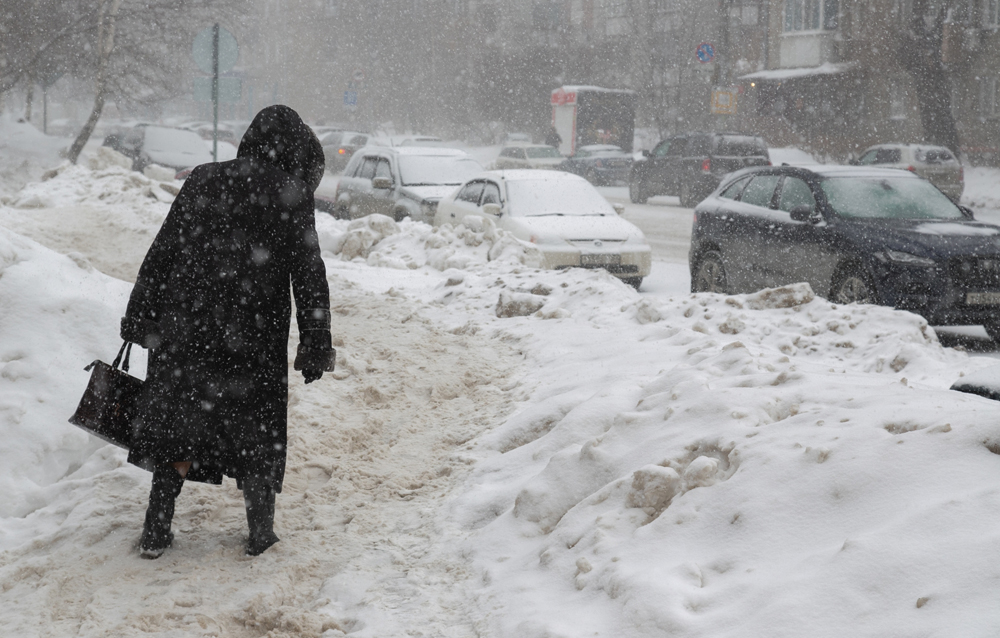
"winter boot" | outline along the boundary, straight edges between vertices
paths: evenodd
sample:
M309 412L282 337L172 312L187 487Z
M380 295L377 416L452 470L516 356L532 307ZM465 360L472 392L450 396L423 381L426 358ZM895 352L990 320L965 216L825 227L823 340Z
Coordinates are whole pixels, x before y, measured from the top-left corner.
M250 556L256 556L262 553L280 540L273 532L273 525L275 505L275 492L270 482L260 477L251 477L243 481L243 488L249 531L249 537L246 550L246 554Z
M172 542L173 536L170 530L176 498L180 493L184 483L184 477L171 465L156 468L153 474L151 491L140 546L140 553L143 558L157 559Z

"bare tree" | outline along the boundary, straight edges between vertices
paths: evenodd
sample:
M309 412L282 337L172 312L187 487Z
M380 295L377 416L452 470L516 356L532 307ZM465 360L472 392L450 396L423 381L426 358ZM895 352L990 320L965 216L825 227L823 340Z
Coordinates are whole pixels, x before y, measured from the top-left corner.
M99 14L97 48L98 66L97 70L95 102L90 116L70 148L68 154L68 159L75 164L84 146L89 139L102 113L108 93L108 77L109 63L114 48L115 38L115 23L121 4L121 0L102 0Z

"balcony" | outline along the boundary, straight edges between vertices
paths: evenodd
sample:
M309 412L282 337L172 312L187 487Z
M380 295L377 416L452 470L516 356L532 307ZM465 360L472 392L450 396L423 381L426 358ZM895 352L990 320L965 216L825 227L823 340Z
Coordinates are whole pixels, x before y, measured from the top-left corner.
M815 67L827 63L839 62L835 38L837 32L832 30L812 30L808 31L790 31L780 34L780 68Z

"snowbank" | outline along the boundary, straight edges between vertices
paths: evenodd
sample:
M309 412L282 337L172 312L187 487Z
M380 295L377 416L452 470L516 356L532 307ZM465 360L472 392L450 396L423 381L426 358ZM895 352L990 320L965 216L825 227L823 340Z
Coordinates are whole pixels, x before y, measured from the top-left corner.
M0 228L0 298L5 299L0 318L0 426L5 442L0 451L0 494L0 520L25 516L54 497L49 487L75 472L102 444L67 422L86 386L90 374L82 369L96 358L110 362L115 354L119 319L123 312L130 287L98 272L81 256L61 256L35 243ZM133 373L143 376L142 354L135 355ZM0 549L8 545L7 531L0 522Z

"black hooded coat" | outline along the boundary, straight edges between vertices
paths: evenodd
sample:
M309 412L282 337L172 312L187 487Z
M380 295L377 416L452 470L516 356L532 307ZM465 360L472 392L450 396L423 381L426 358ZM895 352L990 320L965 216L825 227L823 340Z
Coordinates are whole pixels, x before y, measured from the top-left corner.
M147 469L170 462L192 461L186 479L220 484L224 473L240 482L250 476L266 477L280 493L285 467L288 363L287 354L291 308L291 291L294 295L301 340L294 367L307 371L332 371L328 284L315 229L313 193L324 171L322 148L314 134L290 107L274 106L260 111L241 141L237 160L198 166L191 172L143 261L122 324L122 338L150 349L148 368L128 461Z

